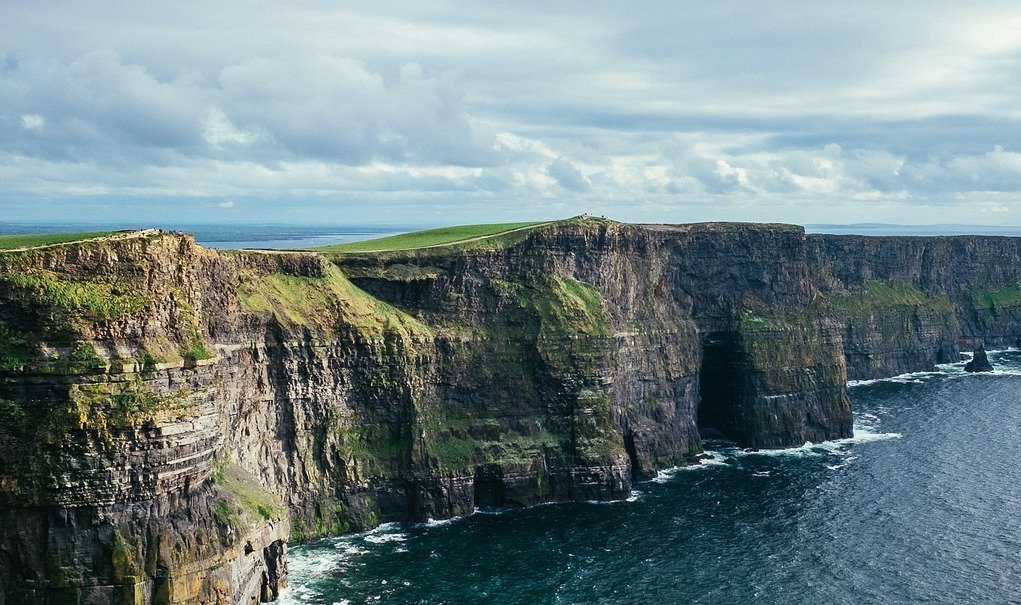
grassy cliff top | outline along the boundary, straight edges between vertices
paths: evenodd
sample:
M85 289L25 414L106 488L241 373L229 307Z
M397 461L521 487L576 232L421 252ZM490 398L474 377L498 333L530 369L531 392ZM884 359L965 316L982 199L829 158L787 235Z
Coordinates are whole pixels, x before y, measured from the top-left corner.
M13 250L58 244L69 243L90 239L110 236L115 232L109 231L98 231L94 232L59 233L37 234L0 235L0 250Z
M315 248L313 250L329 253L351 253L399 251L467 244L514 233L525 232L553 222L530 222L462 225L432 229L368 240Z

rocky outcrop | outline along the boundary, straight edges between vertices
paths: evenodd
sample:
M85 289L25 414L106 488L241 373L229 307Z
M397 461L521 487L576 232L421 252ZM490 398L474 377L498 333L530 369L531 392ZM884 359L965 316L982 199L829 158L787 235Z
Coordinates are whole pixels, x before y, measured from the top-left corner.
M935 364L959 361L961 348L978 339L997 349L1018 345L1021 334L1021 238L966 236L940 237L880 237L836 235L808 235L807 258L813 286L819 294L819 304L829 306L828 313L843 325L843 336L849 379L869 379L909 372L931 370Z
M846 378L892 374L955 358L962 337L1004 343L1020 334L1021 301L1011 239L857 241L806 234L795 226L718 224L643 227L588 219L566 221L460 246L328 258L314 253L221 252L202 248L185 235L156 232L0 254L0 528L0 603L236 603L272 600L287 583L287 544L369 528L386 521L420 521L470 513L479 507L627 497L634 481L697 459L705 435L724 436L747 448L786 447L852 435ZM949 269L957 254L969 260L967 269Z
M964 370L968 372L990 372L994 369L989 361L985 350L983 346L979 345L974 350L972 359L967 362L964 367Z

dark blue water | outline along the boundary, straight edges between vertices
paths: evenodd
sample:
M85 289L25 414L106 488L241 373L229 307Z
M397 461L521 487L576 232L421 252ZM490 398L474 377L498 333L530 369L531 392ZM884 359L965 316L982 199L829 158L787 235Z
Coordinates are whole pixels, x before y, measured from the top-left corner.
M698 467L665 473L656 480L639 484L634 498L626 502L548 505L522 510L487 513L431 525L387 525L367 534L327 540L291 550L291 583L283 603L497 604L684 603L1021 603L1021 351L991 354L997 374L966 376L957 364L936 372L852 386L851 393L857 415L854 439L766 454L745 453L713 443L713 461Z
M0 235L19 234L97 231L147 228L156 228L192 234L201 245L224 249L296 249L323 246L388 236L417 230L425 227L418 225L398 226L394 225L368 226L235 224L237 225L194 224L154 221L144 225L124 223L83 223L69 222L37 223L15 222L0 223Z

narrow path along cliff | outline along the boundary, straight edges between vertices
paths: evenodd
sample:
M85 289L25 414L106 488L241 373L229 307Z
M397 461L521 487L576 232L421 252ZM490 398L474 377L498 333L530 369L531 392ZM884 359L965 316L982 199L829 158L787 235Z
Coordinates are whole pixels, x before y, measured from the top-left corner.
M580 218L499 229L491 233L403 249L341 249L273 254L205 249L185 235L151 230L0 253L0 605L29 602L187 603L269 601L286 583L286 545L324 536L368 529L384 522L441 519L472 512L476 507L626 498L634 481L697 459L705 436L724 437L743 447L775 448L849 437L852 429L846 382L922 370L959 358L961 344L979 340L996 349L1016 344L1021 332L1021 241L990 237L901 238L807 235L798 226L718 223L650 227Z

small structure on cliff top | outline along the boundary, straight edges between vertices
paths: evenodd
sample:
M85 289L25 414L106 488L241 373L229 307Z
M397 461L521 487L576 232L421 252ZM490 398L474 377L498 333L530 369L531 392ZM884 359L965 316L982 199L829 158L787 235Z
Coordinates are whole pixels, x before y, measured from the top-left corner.
M990 372L994 369L988 359L984 346L980 344L975 349L972 359L966 363L964 369L968 372Z

